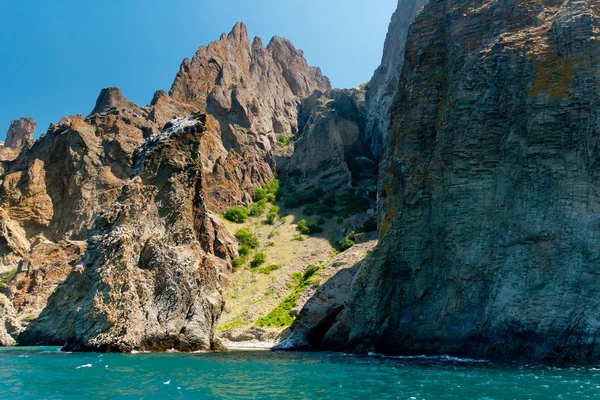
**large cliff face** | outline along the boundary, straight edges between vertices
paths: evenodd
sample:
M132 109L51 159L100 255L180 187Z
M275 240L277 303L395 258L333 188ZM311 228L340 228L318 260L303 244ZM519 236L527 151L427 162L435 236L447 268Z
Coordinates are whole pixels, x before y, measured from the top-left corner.
M430 0L399 0L397 9L393 15L390 23L384 46L384 50L381 64L374 74L367 88L367 114L365 132L365 136L371 151L376 155L381 155L384 140L388 132L390 117L390 108L398 90L402 68L404 64L404 55L409 26L414 20L418 12L424 5L428 4Z
M127 351L145 349L164 350L172 348L185 351L214 349L220 347L215 335L216 323L223 307L220 289L224 279L219 276L230 272L232 259L237 256L233 238L228 235L221 222L209 213L204 202L200 144L205 127L203 114L173 120L162 133L147 141L136 153L134 177L124 188L118 199L97 218L83 261L49 299L48 305L37 321L18 337L21 344L67 343L65 348L71 350Z
M380 244L363 265L354 282L348 304L320 343L320 347L399 354L446 354L497 359L587 362L600 359L597 274L600 269L600 167L598 146L600 135L600 6L588 1L545 0L477 1L433 0L421 13L410 31L400 89L392 110L391 128L380 169Z
M170 155L182 160L186 157L197 157L202 192L201 209L221 212L233 205L250 203L255 189L275 176L276 141L278 136L289 138L301 130L300 112L303 100L316 91L330 91L329 82L316 67L309 67L302 54L288 40L274 37L265 49L258 37L251 44L244 24L238 23L230 34L199 50L191 61L185 59L169 93L157 91L149 106L141 107L127 100L117 87L102 90L90 115L64 117L36 141L24 140L22 146L0 156L5 172L0 179L0 272L17 273L3 290L16 309L16 315L24 325L35 320L41 309L40 320L23 334L22 341L29 343L61 343L68 339L72 348L110 350L125 350L135 347L163 347L171 343L158 335L153 345L153 330L164 330L163 321L156 326L146 322L134 305L122 337L110 329L120 315L109 307L102 309L103 317L85 321L84 316L64 312L64 305L85 304L86 309L99 313L87 290L109 290L114 294L111 305L132 302L142 308L155 308L161 319L171 319L160 300L151 300L152 294L145 291L138 302L132 292L115 288L116 281L98 281L98 276L113 268L97 249L113 245L98 239L100 232L113 238L124 227L137 233L111 250L123 255L120 276L127 278L132 287L139 277L135 272L141 249L138 242L146 231L158 237L167 236L169 249L158 247L143 253L161 258L151 267L167 279L187 268L188 261L174 258L173 248L180 246L203 264L218 263L203 253L225 260L220 267L227 276L230 250L228 240L201 244L201 248L189 250L181 232L167 222L149 218L157 212L163 217L182 205L173 199L171 203L153 206L143 195L151 195L155 183L130 182L130 178L140 173L134 159L135 154L162 136L161 129L174 117L203 111L207 115L202 127L202 140L197 141L198 148L188 147ZM193 295L180 299L183 304L201 302L205 319L181 322L177 311L173 311L174 326L198 330L199 339L188 335L176 346L181 349L214 346L214 321L220 313L220 298L213 294L216 282L224 277L201 268L207 291L197 299ZM204 230L209 237L221 238L223 228L212 216L198 230ZM110 212L130 217L117 227L107 221L104 228L97 227L98 219L117 217ZM145 290L166 290L169 282L146 279L141 284ZM85 256L86 268L73 270L88 242L91 246ZM89 322L90 335L74 332L76 320L80 327ZM65 278L67 282L48 305L48 297ZM122 189L126 184L133 197L123 200ZM137 208L150 216L126 213ZM139 334L142 325L149 325L144 334ZM215 298L212 309L204 303ZM97 326L105 334L98 339ZM197 291L190 280L189 292ZM182 196L180 190L169 195ZM174 264L172 272L166 266Z

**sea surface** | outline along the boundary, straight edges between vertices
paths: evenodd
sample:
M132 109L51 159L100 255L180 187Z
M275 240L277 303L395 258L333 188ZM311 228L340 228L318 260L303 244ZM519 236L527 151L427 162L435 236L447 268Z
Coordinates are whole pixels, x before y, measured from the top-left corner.
M457 399L600 399L600 368L560 368L525 366L501 366L483 362L473 362L446 357L434 358L386 358L377 356L361 357L332 353L300 353L253 351L233 351L225 353L167 354L81 354L62 353L56 348L0 348L0 399L138 399L142 398L167 399Z

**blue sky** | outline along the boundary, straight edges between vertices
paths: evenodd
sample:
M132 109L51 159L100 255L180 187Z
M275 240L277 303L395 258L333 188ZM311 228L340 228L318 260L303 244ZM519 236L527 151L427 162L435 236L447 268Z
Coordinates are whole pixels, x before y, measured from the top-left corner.
M141 105L147 105L158 88L168 91L183 58L192 56L199 46L219 38L221 33L230 31L236 21L245 21L251 37L258 35L266 42L275 35L287 38L304 51L309 64L319 66L337 88L354 87L369 80L380 61L387 27L398 0L90 0L0 0L0 51L0 141L4 139L11 120L23 116L33 116L39 124L36 137L45 132L49 124L57 121L63 116L90 112L101 89L108 86L119 86L128 99Z

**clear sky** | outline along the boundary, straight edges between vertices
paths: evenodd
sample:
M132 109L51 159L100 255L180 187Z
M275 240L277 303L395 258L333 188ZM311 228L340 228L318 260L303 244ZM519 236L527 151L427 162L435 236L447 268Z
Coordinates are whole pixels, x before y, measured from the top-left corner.
M38 123L37 137L63 116L91 112L101 88L117 85L129 100L141 105L147 105L156 89L169 90L183 58L192 56L199 46L218 39L221 33L230 31L236 21L245 21L251 37L259 35L265 43L274 35L287 38L304 51L309 64L319 66L337 88L355 87L369 80L380 61L386 32L398 0L84 0L0 0L0 94L0 141L4 139L11 120L24 116L32 116Z

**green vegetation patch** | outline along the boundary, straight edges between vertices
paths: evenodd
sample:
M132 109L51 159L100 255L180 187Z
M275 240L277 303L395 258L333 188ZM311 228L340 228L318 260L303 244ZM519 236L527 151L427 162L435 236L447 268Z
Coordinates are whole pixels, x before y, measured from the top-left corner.
M18 270L14 270L8 271L1 274L0 275L0 290L2 290L6 289L9 283L13 278Z
M236 239L238 240L241 246L245 245L253 249L258 248L260 244L258 239L248 228L243 228L236 231L235 234Z
M253 217L259 217L263 215L266 209L267 203L267 199L263 199L259 201L250 205L248 209L249 211L249 215Z
M276 206L272 206L272 207L268 214L267 213L267 218L265 222L266 224L270 225L274 225L277 217L278 217L280 211L280 207Z
M235 223L244 223L247 219L249 215L248 208L241 206L235 206L230 208L226 211L224 215L225 219Z
M351 233L347 235L343 242L340 245L340 251L345 251L349 249L355 245L355 232L351 232Z
M313 234L315 234L323 232L323 228L319 225L315 224L311 222L307 222L306 220L299 220L297 226L297 230L306 235Z
M258 269L258 272L262 274L268 275L272 272L281 268L280 265L274 264L272 264L265 267Z
M250 265L253 269L261 266L266 263L266 254L262 252L260 252L255 254L253 259L250 264Z
M290 312L296 305L299 294L301 293L312 284L312 281L327 264L328 263L324 263L319 266L313 265L309 265L307 269L302 274L298 273L292 274L292 278L295 280L296 286L292 293L287 297L274 309L265 316L256 321L255 325L259 327L267 327L271 326L278 327L285 327L289 326L294 322L295 318L290 315Z
M242 321L240 320L236 320L228 324L221 326L220 325L217 329L217 331L221 332L226 331L238 326L242 325Z

